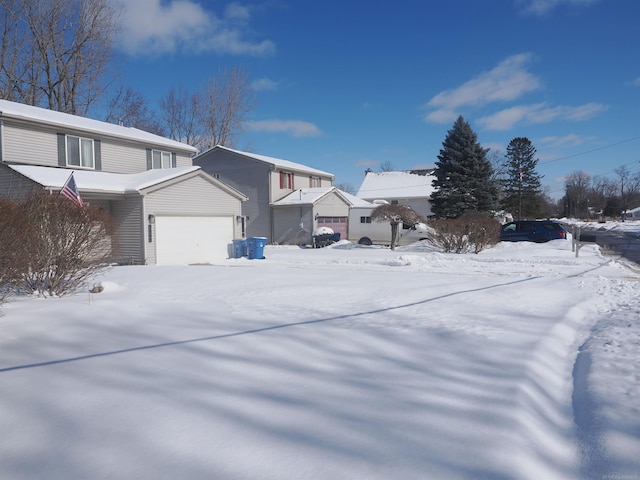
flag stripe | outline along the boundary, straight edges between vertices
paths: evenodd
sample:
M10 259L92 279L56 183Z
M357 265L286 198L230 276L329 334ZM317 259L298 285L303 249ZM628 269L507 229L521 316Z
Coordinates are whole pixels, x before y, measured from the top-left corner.
M77 204L77 205L81 207L83 206L83 202L78 191L78 190L72 173L66 182L61 189L60 194L61 195Z

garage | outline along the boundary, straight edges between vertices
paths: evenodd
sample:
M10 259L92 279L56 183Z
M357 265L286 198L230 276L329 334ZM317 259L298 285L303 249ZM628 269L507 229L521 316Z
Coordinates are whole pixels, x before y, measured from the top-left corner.
M161 265L178 265L204 263L228 259L228 245L232 243L233 237L233 216L209 217L165 216L156 216L155 223L156 245L156 264Z
M347 239L347 221L348 217L335 217L319 216L317 220L317 227L328 227L332 229L335 233L340 233L340 239Z

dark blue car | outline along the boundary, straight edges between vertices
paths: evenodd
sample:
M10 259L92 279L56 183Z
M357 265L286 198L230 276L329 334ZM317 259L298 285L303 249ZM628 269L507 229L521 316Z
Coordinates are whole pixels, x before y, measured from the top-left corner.
M567 231L560 223L552 221L515 221L506 224L501 228L500 241L528 241L540 243L558 239L567 239Z

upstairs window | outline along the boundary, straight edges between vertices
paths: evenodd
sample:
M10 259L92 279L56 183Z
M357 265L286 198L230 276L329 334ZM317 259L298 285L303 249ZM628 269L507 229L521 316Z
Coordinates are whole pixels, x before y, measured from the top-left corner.
M280 172L280 188L283 189L289 189L293 190L294 188L294 177L293 173L289 172Z
M95 169L94 140L91 139L68 135L66 138L66 164L69 166L74 166Z
M165 169L172 168L172 156L170 152L161 151L157 150L152 150L152 169Z
M310 176L309 179L309 187L312 188L317 187L321 187L321 179L320 177Z

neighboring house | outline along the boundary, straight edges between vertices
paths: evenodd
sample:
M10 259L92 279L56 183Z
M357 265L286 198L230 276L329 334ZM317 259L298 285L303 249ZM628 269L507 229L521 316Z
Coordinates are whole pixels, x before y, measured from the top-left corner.
M334 187L321 187L319 188L304 188L296 190L283 198L271 204L273 223L273 242L280 244L312 244L313 231L320 227L329 227L336 233L340 233L342 239L347 239L349 210L351 206L368 205L369 203Z
M246 195L249 199L242 204L242 212L246 219L246 235L254 237L267 237L269 242L277 242L274 227L272 205L297 189L307 188L330 187L335 177L333 174L282 159L235 150L222 146L216 146L192 159L194 164L200 166L203 170Z
M18 199L39 188L58 193L72 172L83 202L102 207L115 221L119 249L117 262L137 264L170 264L203 263L228 257L232 240L243 236L241 204L246 198L243 194L207 174L201 169L192 165L192 158L198 151L191 146L136 129L6 101L0 99L0 196Z
M625 215L625 218L631 220L640 220L640 207L638 207L627 211Z
M410 207L425 219L432 215L431 209L430 198L435 189L431 184L435 177L429 169L409 172L401 171L377 172L367 172L365 177L356 196L367 201L385 200L391 203L396 203Z

